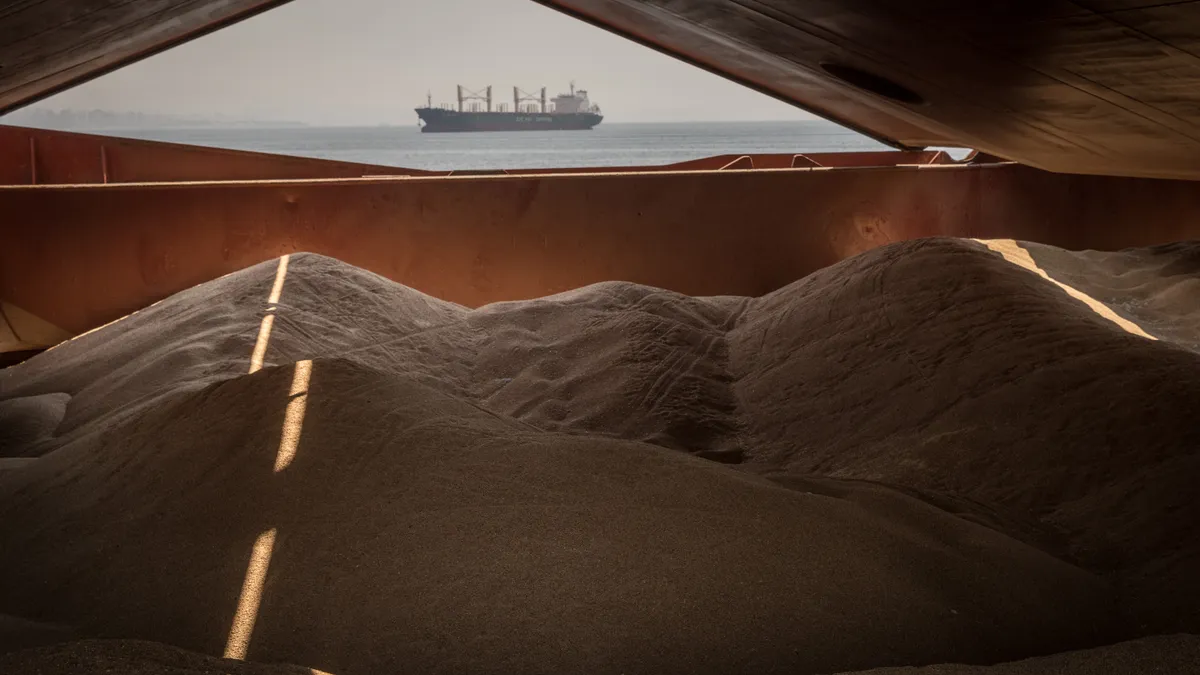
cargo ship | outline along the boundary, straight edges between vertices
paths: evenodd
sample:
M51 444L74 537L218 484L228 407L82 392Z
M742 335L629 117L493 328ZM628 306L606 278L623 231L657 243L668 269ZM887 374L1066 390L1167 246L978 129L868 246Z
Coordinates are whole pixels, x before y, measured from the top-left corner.
M541 88L539 95L531 95L514 86L511 111L506 102L494 105L491 86L480 92L469 91L461 85L457 85L457 105L433 106L431 95L427 95L427 105L415 109L423 132L520 131L549 130L590 130L602 121L600 107L589 102L587 90L577 90L572 82L569 93L557 95L548 103L545 87Z

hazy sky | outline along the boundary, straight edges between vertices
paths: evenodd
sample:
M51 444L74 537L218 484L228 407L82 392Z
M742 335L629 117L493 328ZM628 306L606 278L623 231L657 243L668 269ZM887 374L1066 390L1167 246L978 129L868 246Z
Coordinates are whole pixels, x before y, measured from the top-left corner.
M453 101L456 83L474 89L493 84L495 100L508 101L514 85L530 91L546 85L550 97L577 81L612 122L812 119L809 114L526 0L295 0L288 4L153 57L39 103L37 107L91 109L196 115L226 115L249 120L277 120L336 125L417 122L413 108L424 103L426 91L432 91L434 103Z

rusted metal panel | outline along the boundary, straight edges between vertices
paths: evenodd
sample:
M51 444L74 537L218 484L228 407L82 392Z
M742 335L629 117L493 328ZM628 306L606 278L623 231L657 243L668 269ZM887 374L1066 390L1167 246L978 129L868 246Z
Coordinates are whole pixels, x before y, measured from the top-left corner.
M849 169L622 173L587 175L409 178L192 184L0 187L0 297L68 331L78 332L103 323L190 286L283 253L306 250L334 256L445 299L469 305L539 296L605 280L629 280L692 294L759 295L820 268L882 244L931 235L1028 239L1071 248L1113 249L1200 237L1200 183L1060 175L1009 164Z
M585 172L606 173L719 169L748 156L736 169L775 169L807 166L826 167L859 167L954 163L945 153L933 151L900 152L894 151L839 153L722 155L657 166L434 171L244 151L0 125L0 184L7 185L202 181L207 180L247 180L397 176L537 175Z
M32 184L71 184L216 180L237 180L358 177L366 175L436 175L432 172L376 165L232 150L86 134L0 125L0 184L13 185Z

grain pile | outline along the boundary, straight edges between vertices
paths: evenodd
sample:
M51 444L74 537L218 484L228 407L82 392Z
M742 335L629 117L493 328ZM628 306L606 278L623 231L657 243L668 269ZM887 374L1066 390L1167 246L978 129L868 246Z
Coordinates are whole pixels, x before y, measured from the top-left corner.
M1030 255L1053 277L1091 293L1158 340L1135 335L978 242L940 239L884 247L833 266L762 298L693 298L616 281L546 298L467 310L328 258L300 253L203 284L0 373L0 612L21 623L109 641L68 643L0 656L3 672L162 672L220 672L222 654L260 664L291 663L343 675L391 672L839 672L889 666L1016 661L1164 633L1200 633L1200 508L1195 504L1200 376L1192 247L1078 255L1029 245ZM1181 635L1109 648L1167 671L1196 648L1193 637ZM7 634L8 648L52 642L53 630ZM1086 667L1097 651L1056 655L1046 668ZM997 673L1038 673L1036 660Z

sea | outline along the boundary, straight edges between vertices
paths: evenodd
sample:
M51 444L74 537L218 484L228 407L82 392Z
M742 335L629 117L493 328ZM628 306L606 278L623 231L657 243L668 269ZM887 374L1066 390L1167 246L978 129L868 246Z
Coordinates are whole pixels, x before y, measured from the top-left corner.
M421 133L416 126L245 128L145 129L98 132L112 135L262 152L313 157L428 170L586 167L660 165L723 154L847 152L890 149L877 141L823 120L778 122L662 123L604 123L589 131L540 131L465 133Z

